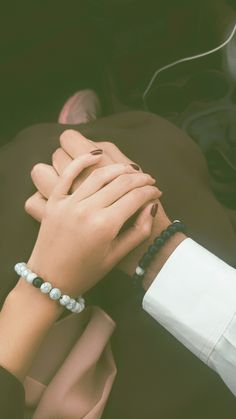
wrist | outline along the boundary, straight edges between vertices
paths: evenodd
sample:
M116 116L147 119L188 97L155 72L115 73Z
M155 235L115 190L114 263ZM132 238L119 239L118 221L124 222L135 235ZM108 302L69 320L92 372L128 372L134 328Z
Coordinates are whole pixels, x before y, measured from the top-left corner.
M63 307L57 302L59 301L54 301L48 297L48 295L43 294L40 290L36 288L32 285L27 283L24 278L20 278L16 285L8 296L6 301L11 299L12 303L20 310L22 311L34 313L34 315L40 315L41 320L48 324L55 322L59 318L63 311Z
M42 249L35 247L27 263L27 267L39 277L43 279L43 281L48 282L52 285L53 288L59 288L62 294L69 295L70 297L75 299L85 291L82 289L79 274L76 274L72 263L70 266L67 261L67 257L63 255L60 259L52 257L50 258L45 256L45 254L40 250Z
M16 286L8 295L3 306L0 316L0 364L22 381L27 373L38 350L43 341L53 324L58 318L63 309L53 301L47 301L47 298L28 284L21 278Z
M168 259L182 241L186 239L187 237L184 233L180 232L178 232L172 236L164 245L160 250L156 256L155 256L150 265L147 269L143 281L143 288L146 290L150 287L153 281L160 271L165 264Z

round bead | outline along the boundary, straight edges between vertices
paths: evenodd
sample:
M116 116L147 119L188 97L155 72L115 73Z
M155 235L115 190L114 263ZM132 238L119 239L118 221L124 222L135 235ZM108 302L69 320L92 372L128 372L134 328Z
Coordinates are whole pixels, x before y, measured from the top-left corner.
M80 305L81 311L85 309L85 300L82 299L79 303Z
M25 267L25 263L23 262L19 262L21 263L17 263L14 267L15 272L19 275L23 266Z
M21 270L21 276L26 279L27 276L31 271L25 267L25 268Z
M70 297L67 295L62 295L62 297L60 299L60 303L62 306L66 306L69 302L70 301Z
M27 267L25 263L21 263L21 265L19 269L19 275L22 275L23 272Z
M150 263L152 259L152 255L151 255L147 253L145 253L142 258L140 262L139 261L139 266L142 268L146 268Z
M71 310L73 313L79 313L83 311L85 307L82 303L76 302L76 303L75 307Z
M76 299L77 301L78 302L84 304L85 304L85 299L81 296L80 296Z
M74 313L79 313L81 311L81 307L79 303L76 301L76 305L75 306L71 311Z
M74 309L77 303L77 301L75 299L71 298L69 302L66 306L67 309L70 310Z
M158 246L154 245L150 245L148 249L148 252L152 255L156 254L158 250Z
M49 282L45 282L41 285L40 289L42 293L47 294L51 291L52 287L52 284Z
M180 222L176 224L177 228L177 232L178 231L184 232L185 230L185 225L182 223Z
M38 277L37 277L33 280L32 284L34 287L38 288L42 287L41 286L44 282L42 278Z
M154 241L155 245L159 247L161 247L164 243L164 242L163 238L159 237L157 237Z
M57 288L52 288L52 289L49 294L50 298L53 300L59 300L61 296L61 291Z
M27 267L25 263L20 263L18 267L18 273L17 271L18 275L22 276L23 271L27 269Z
M161 238L163 238L165 240L169 239L171 236L172 235L170 231L166 230L161 233Z
M143 276L145 272L145 270L139 266L137 266L136 270L136 274L139 276Z
M77 302L79 303L80 307L79 312L83 311L85 308L85 300L81 295L78 300L77 298Z
M37 278L37 274L34 273L30 271L25 278L28 283L32 284L34 279Z
M174 233L177 231L177 227L176 224L171 224L173 225L169 225L167 229L169 231L173 234Z

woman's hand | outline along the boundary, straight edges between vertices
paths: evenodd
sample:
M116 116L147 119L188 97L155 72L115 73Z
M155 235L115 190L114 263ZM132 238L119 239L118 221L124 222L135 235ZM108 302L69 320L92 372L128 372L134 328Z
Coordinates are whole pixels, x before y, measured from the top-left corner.
M38 221L41 221L45 210L47 200L50 196L53 189L57 183L60 176L71 161L77 156L82 155L95 147L104 149L101 159L93 166L83 171L73 184L72 191L76 189L96 167L103 167L114 163L129 164L136 164L126 156L111 142L94 142L86 138L80 133L74 130L67 130L62 133L60 140L61 147L56 150L52 157L52 166L40 163L33 168L31 175L34 183L38 191L27 200L25 207L27 212ZM158 200L158 212L153 224L152 233L147 240L138 246L120 261L118 267L128 274L132 274L139 260L155 236L157 236L170 222L160 202ZM136 165L138 170L141 172L141 168ZM162 193L159 191L158 199Z
M152 212L153 202L159 197L159 190L152 185L156 182L151 176L137 171L129 164L116 164L95 169L74 192L70 194L71 187L76 178L86 169L95 165L101 160L101 154L95 155L89 153L81 156L72 161L62 173L47 202L37 240L28 264L30 268L43 278L62 290L62 292L74 296L85 292L91 287L127 254L147 238L151 234L153 221ZM125 231L120 231L125 222L139 210L141 210L134 225Z

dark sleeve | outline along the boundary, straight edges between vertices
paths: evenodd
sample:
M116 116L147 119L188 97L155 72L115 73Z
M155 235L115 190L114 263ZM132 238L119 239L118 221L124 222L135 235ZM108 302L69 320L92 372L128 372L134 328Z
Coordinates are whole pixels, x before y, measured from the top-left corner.
M24 388L21 382L12 374L2 367L0 365L0 418L9 419L23 419L24 417L25 395Z

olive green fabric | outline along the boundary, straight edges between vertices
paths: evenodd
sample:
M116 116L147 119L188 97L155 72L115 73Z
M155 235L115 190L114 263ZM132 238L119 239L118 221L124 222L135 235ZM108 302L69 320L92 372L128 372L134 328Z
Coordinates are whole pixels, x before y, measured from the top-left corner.
M112 343L118 369L118 374L108 403L103 415L104 419L209 419L235 418L236 400L217 375L197 359L142 310L140 298L136 296L126 275L114 270L90 295L90 300L103 306L116 321L117 327ZM236 245L236 235L227 213L213 195L209 187L207 167L201 152L192 140L177 128L158 116L142 112L129 112L103 118L95 122L77 127L84 134L94 140L106 140L114 142L121 150L155 177L164 193L162 201L170 217L183 220L188 227L189 235L230 264L235 265ZM24 202L34 190L29 174L33 165L38 162L50 162L51 154L58 145L58 137L65 127L57 124L43 124L28 128L20 133L14 140L0 149L0 173L1 197L0 214L1 226L1 301L16 281L12 267L16 261L26 260L32 248L39 225L24 212Z

